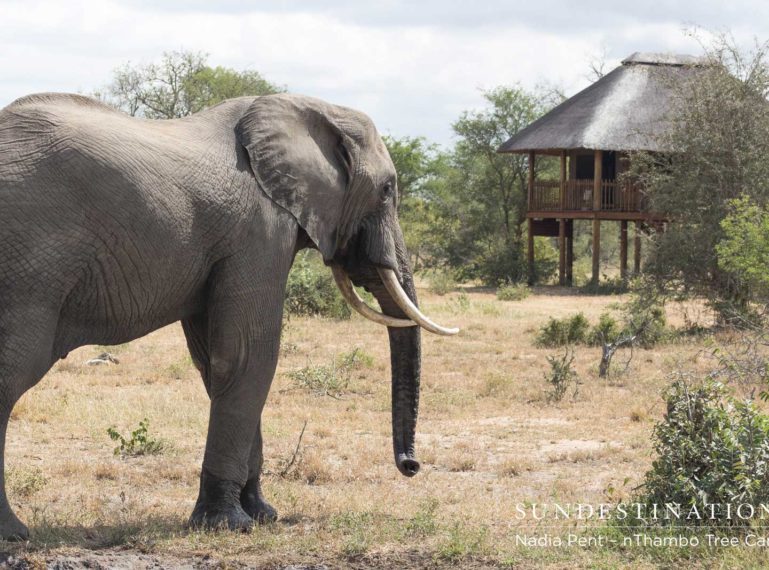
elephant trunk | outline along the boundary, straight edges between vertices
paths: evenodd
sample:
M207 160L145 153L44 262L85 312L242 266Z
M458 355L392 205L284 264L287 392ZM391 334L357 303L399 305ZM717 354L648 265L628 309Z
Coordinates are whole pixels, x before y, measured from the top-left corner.
M409 328L388 328L391 354L392 384L392 422L393 444L396 466L403 475L410 477L419 472L420 464L415 458L414 440L418 413L421 360L420 327ZM404 286L412 301L416 302L413 285L409 283L408 288Z
M418 412L421 360L421 330L419 326L403 327L388 327L391 359L392 389L392 423L393 445L396 466L403 475L409 477L416 475L420 468L420 463L416 460L414 444ZM396 318L405 318L403 311L385 288L380 280L376 285L368 287L376 298L384 314ZM412 275L404 254L398 257L402 288L415 305L417 301Z

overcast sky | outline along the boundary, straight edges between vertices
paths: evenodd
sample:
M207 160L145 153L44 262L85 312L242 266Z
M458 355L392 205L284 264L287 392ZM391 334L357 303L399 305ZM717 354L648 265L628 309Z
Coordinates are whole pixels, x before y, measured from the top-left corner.
M634 51L658 51L700 54L700 44L683 32L694 24L715 31L728 29L741 42L769 39L769 3L764 0L722 2L709 0L648 1L538 0L417 1L393 0L272 1L197 0L0 0L0 107L22 95L42 91L88 92L109 82L113 68L127 62L148 63L165 51L183 49L208 52L210 64L254 70L293 92L316 96L363 110L373 117L381 132L395 136L420 135L443 144L452 143L451 124L462 111L483 105L480 89L519 83L529 88L545 82L556 85L571 95L588 84L589 62L604 51L609 70Z

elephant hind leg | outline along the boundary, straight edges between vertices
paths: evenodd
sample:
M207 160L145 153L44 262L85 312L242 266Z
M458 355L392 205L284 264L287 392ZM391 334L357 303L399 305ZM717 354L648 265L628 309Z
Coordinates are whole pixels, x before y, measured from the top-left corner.
M28 528L20 520L16 515L10 505L6 494L5 485L5 470L4 459L5 443L8 421L10 413L1 412L0 417L0 453L3 457L0 460L0 539L11 541L23 541L28 539L29 535Z
M28 529L18 518L11 507L7 498L5 482L5 446L8 423L14 406L21 396L44 376L56 359L53 355L53 347L58 316L52 311L47 314L39 305L31 304L23 311L12 312L6 309L0 313L0 538L7 540L26 540L28 536Z

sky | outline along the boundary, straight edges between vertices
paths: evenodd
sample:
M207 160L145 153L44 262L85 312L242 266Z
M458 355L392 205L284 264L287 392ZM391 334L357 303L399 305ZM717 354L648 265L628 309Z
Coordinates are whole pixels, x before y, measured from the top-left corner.
M316 0L251 1L227 0L0 0L0 107L34 91L90 92L108 84L115 68L126 63L143 64L157 59L165 51L188 49L209 54L209 64L256 71L289 90L359 109L371 115L381 133L398 137L421 136L445 146L453 143L451 125L463 111L483 108L482 90L516 83L529 90L548 84L571 96L590 83L590 62L604 60L608 71L635 51L700 54L710 32L729 32L743 46L769 39L769 4L766 0L722 1L698 0L647 1L541 0L424 0ZM698 26L700 40L686 32Z

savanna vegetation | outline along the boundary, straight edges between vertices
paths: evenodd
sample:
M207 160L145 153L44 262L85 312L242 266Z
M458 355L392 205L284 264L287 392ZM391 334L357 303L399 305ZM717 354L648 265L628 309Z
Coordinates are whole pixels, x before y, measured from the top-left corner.
M667 143L681 151L664 156L636 154L632 175L641 178L654 206L671 214L665 232L653 233L645 244L644 275L629 284L615 282L614 251L604 248L609 285L592 291L547 286L557 263L551 240L536 239L539 286L525 287L526 161L494 152L501 143L561 100L557 90L530 91L515 85L485 91L485 107L460 114L453 125L457 144L446 149L419 137L383 138L399 172L400 215L425 312L463 327L459 339L425 336L421 409L417 443L424 472L405 481L391 465L389 386L382 381L389 363L383 331L350 312L315 253L300 253L289 281L281 360L265 414L265 491L283 518L245 534L189 531L184 524L194 500L206 429L207 397L187 354L181 329L176 324L122 347L80 348L63 361L14 409L8 453L9 487L14 506L32 526L32 542L5 549L33 565L72 553L95 564L174 564L193 555L197 563L281 567L292 564L368 567L668 567L673 566L760 567L766 551L746 544L744 536L762 533L762 521L717 518L701 521L535 517L536 505L649 505L672 502L686 508L733 502L759 507L769 498L769 395L769 335L765 319L769 293L769 117L766 45L747 54L722 37L706 49L710 65L676 93L681 102ZM131 114L154 118L185 116L228 97L284 91L256 73L210 66L204 54L168 53L157 64L121 67L99 96ZM575 277L588 270L589 238L577 225ZM84 365L96 351L117 353L119 364ZM670 547L664 540L681 535L698 539L697 546ZM739 539L736 547L722 548L707 536ZM639 531L660 542L633 543ZM564 544L536 542L540 537L563 537Z

